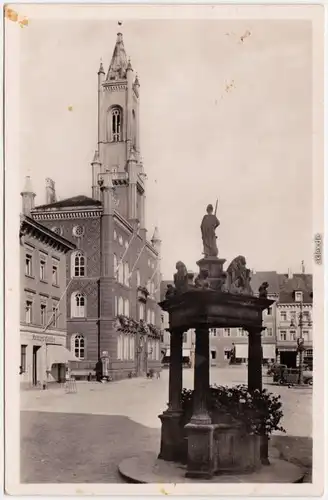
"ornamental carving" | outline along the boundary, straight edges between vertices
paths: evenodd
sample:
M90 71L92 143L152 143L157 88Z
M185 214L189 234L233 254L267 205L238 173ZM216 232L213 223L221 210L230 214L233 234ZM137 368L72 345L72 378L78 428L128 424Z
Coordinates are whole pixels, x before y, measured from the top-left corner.
M230 293L240 294L253 295L253 292L250 283L251 280L250 271L246 266L246 260L244 256L238 256L231 262L226 272L227 274L227 280L226 285Z

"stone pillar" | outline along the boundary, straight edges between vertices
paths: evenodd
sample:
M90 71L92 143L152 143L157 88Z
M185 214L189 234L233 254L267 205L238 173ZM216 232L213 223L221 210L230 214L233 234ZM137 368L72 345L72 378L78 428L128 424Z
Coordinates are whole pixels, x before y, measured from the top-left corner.
M249 334L248 345L248 391L254 391L255 389L262 390L262 367L263 353L261 339L262 327L253 327L248 329ZM270 465L268 457L268 436L261 436L261 442L260 451L261 461L263 465Z
M207 408L207 401L209 390L209 372L210 368L209 355L209 329L205 328L206 329L196 329L195 359L194 366L194 394L193 415L190 423L199 423L210 424L211 420Z
M194 382L193 413L192 418L185 428L188 436L188 450L187 469L186 476L192 478L211 478L214 473L214 427L211 423L211 419L207 407L209 391L209 328L198 328L196 332L195 361L194 370Z
M184 461L186 453L184 435L183 423L181 422L182 412L181 402L182 380L182 350L183 330L171 330L170 335L170 356L169 379L169 394L168 409L159 416L162 422L161 433L161 446L159 458L168 461Z

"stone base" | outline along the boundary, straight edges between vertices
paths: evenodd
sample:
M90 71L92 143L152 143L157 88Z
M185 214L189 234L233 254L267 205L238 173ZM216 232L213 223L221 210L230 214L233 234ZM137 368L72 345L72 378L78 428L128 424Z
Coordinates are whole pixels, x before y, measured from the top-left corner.
M152 452L145 452L137 456L125 459L119 464L118 468L120 473L128 482L146 484L185 483L280 483L299 483L303 482L305 471L299 467L284 460L270 459L271 466L262 466L258 471L247 474L224 474L216 475L209 479L193 479L186 477L186 468L184 465L166 461L156 458L156 454Z
M168 410L164 412L159 417L162 423L161 430L161 444L160 453L158 458L168 461L175 461L179 462L184 460L186 453L186 444L184 441L184 436L181 430L181 422L182 412Z

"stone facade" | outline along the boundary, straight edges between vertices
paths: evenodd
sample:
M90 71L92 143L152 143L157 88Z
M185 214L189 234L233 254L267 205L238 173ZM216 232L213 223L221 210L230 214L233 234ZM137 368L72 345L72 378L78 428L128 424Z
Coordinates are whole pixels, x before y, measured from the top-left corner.
M21 347L20 378L22 386L36 386L65 379L65 365L71 357L66 348L67 325L66 318L66 300L61 300L66 287L66 255L75 249L75 245L49 230L29 217L23 215L21 218L20 237L21 294L20 301L20 343Z

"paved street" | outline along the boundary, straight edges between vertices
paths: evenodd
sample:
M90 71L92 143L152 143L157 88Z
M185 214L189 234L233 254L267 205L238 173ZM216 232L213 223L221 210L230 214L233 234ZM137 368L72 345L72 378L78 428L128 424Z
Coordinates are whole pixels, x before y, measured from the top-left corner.
M67 394L63 388L58 387L44 391L22 391L21 396L21 478L22 482L80 482L123 482L117 472L117 464L124 458L135 454L140 450L159 450L160 428L159 414L166 408L168 389L168 371L164 370L160 380L134 379L105 384L83 382L77 383L77 394ZM272 445L276 446L275 454L293 461L298 461L307 467L311 465L312 389L293 389L268 385L269 390L281 394L284 405L284 418L282 423L286 429L288 435L276 436L272 439ZM232 385L246 382L246 369L239 367L230 367L211 370L211 383ZM184 373L184 387L192 387L193 371L186 369Z

